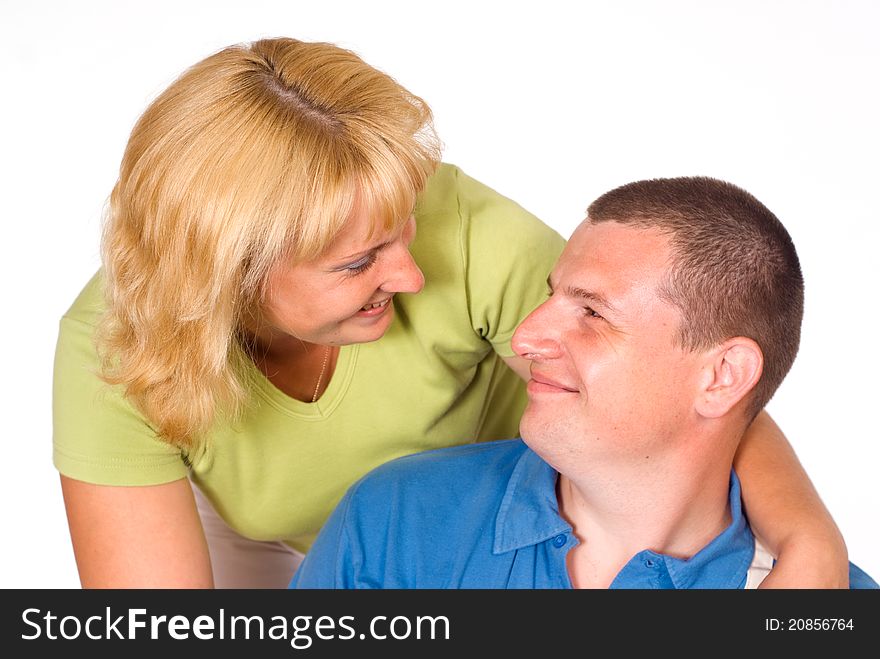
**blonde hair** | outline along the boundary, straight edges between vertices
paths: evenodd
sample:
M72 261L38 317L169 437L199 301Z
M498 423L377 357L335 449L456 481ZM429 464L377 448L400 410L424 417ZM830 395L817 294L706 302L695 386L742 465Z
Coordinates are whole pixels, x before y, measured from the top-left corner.
M327 43L309 43L282 38L229 47L189 68L145 110L132 131L109 203L102 244L107 308L97 333L104 380L123 386L127 396L146 417L161 438L183 449L193 449L221 411L234 419L248 398L242 359L248 359L237 337L242 322L258 307L268 273L281 257L305 260L322 254L344 226L357 202L367 207L375 223L391 228L406 220L440 156L429 107L385 74L367 65L356 54Z

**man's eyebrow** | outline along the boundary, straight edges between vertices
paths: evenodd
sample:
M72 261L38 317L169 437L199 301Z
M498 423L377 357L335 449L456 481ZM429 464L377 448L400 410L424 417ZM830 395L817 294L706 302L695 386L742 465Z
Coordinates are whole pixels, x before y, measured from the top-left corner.
M612 312L617 312L617 309L604 296L597 292L588 290L580 287L568 285L564 287L563 292L568 296L581 299L602 307ZM547 282L548 286L551 292L555 290L550 277L548 275Z

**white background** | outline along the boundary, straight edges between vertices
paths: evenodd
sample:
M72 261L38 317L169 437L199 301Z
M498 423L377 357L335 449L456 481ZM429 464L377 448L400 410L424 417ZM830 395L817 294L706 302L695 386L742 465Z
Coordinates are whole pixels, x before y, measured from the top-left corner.
M568 237L592 199L614 186L641 178L699 174L728 179L752 192L780 217L794 238L806 277L806 312L800 357L768 409L786 433L846 538L852 560L880 579L877 473L880 360L877 305L880 177L880 3L870 1L592 2L533 1L353 2L168 2L0 2L0 160L4 362L2 516L1 587L78 587L56 471L51 464L51 379L58 320L97 266L100 217L132 125L150 100L186 67L226 45L272 35L330 41L353 50L430 102L447 159L528 208Z

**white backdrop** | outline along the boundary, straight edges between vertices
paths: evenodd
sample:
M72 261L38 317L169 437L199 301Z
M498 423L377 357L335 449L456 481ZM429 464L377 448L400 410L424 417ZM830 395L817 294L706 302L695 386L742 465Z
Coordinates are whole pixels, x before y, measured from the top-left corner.
M352 49L426 99L433 108L447 159L523 205L568 237L591 200L611 187L640 178L700 174L727 179L751 191L783 220L795 240L807 281L806 312L801 353L770 407L847 538L851 559L880 579L880 497L874 482L880 450L874 413L878 406L880 357L875 286L880 282L878 190L880 142L880 2L836 0L541 2L347 2L248 1L52 2L0 0L2 99L0 103L3 314L2 332L7 376L2 381L5 465L0 483L4 530L0 548L0 587L78 587L56 471L51 464L51 376L57 321L98 265L99 219L132 125L147 103L186 67L225 45L271 35L330 41Z

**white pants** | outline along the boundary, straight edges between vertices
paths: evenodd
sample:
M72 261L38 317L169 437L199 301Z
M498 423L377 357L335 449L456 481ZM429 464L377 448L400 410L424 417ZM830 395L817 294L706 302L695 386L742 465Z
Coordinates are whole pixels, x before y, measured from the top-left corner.
M226 524L196 485L191 483L210 553L215 588L286 588L304 555L279 541L272 542L251 540L239 535Z
M756 589L769 573L773 566L774 562L774 558L770 552L755 538L755 554L752 562L747 574L747 581L744 589Z

